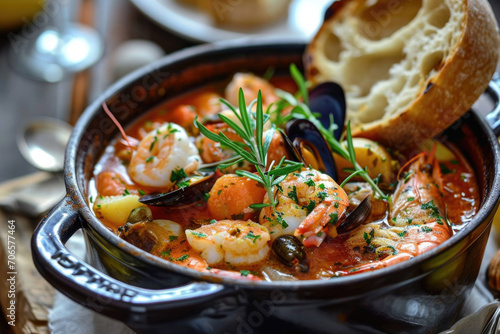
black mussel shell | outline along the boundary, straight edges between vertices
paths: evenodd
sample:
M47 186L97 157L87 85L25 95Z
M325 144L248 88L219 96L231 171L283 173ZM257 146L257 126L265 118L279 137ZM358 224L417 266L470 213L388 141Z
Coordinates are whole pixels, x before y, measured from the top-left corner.
M272 245L273 250L280 260L282 262L286 265L291 267L297 264L301 272L308 272L309 268L305 251L305 248L302 243L295 236L291 235L282 235L277 237L274 241Z
M342 234L353 230L363 223L370 214L372 206L371 201L371 195L369 195L364 198L354 210L350 212L347 216L337 227L337 233Z
M187 187L180 188L170 192L162 194L151 194L140 197L138 201L149 206L170 207L185 207L193 205L201 200L205 199L205 194L209 192L213 186L215 182L222 174L218 172L210 173Z
M313 88L309 93L309 107L311 111L319 114L319 120L324 127L328 129L330 126L330 115L332 115L335 123L339 127L334 132L334 137L339 140L343 130L346 113L346 104L344 91L341 86L333 82L324 82Z
M319 166L319 171L327 174L335 180L337 180L337 175L335 163L329 146L316 126L310 121L303 119L296 119L287 123L286 132L288 147L292 142L292 147L291 151L295 153L298 160L304 162L308 166L308 164L306 156L313 156L316 160L317 164L310 164Z

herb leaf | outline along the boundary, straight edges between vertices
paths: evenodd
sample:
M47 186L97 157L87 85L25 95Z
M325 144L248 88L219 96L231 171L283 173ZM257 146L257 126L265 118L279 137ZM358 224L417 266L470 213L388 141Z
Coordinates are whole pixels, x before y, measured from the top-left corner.
M302 167L302 163L292 162L287 161L283 158L276 167L267 167L267 156L268 152L274 132L274 127L264 135L264 124L270 119L269 115L263 113L262 98L260 90L257 99L247 107L243 91L240 87L239 94L239 111L227 101L221 100L235 115L240 122L241 126L227 117L221 116L220 119L230 126L241 138L243 142L232 141L226 136L222 132L214 133L209 130L202 124L196 118L194 122L196 126L204 136L233 150L240 158L233 162L228 163L225 167L244 160L254 165L257 171L257 174L241 170L236 171L236 175L247 177L261 184L266 190L270 203L274 211L276 208L276 201L273 195L272 187L277 185L291 172L298 170ZM252 208L260 208L266 206L258 206L254 204ZM252 112L252 105L256 106L255 113Z

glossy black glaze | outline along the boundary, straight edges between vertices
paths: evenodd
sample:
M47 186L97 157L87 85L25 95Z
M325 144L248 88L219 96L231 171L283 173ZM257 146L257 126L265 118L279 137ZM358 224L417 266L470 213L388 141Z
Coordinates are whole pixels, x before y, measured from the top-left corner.
M270 66L274 66L278 73L286 73L290 61L299 64L304 46L298 43L251 43L204 46L174 54L127 77L113 86L97 101L88 108L76 126L67 149L65 175L68 196L46 216L34 233L32 244L34 261L38 269L47 280L66 295L84 306L123 321L139 333L192 332L211 333L267 333L271 331L297 333L435 333L447 328L454 322L476 279L500 191L500 154L496 137L483 119L473 112L469 112L442 135L459 146L476 171L483 201L481 210L469 225L458 234L438 247L410 261L374 272L323 281L281 282L250 282L218 277L187 269L152 256L124 242L104 227L93 215L86 202L88 182L98 157L109 142L119 133L101 109L101 101L106 101L122 125L130 124L139 115L164 99L215 80L225 80L233 72L244 69L262 74ZM96 270L78 260L67 251L63 244L80 227L84 230L92 248L92 255L98 255L108 274Z

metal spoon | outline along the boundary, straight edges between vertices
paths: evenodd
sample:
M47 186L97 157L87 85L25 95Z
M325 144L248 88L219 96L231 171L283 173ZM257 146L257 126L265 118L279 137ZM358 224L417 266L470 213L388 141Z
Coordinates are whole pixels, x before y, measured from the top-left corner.
M59 172L63 171L65 148L70 136L72 129L70 125L57 119L47 118L37 118L27 124L23 132L18 135L17 140L17 144L20 151L23 156L31 165L40 170L51 172Z
M45 171L50 173L39 182L28 184L23 184L20 188L15 189L4 198L0 198L0 207L4 207L12 211L21 212L29 216L37 217L44 213L52 207L65 196L66 192L62 175L64 163L65 148L70 136L72 130L71 126L64 122L56 119L46 118L39 118L31 121L18 135L16 139L18 147L22 155L31 165L40 170Z

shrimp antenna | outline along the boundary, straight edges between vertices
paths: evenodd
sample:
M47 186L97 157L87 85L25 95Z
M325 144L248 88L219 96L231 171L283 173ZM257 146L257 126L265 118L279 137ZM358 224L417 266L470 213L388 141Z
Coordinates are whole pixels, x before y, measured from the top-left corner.
M419 158L425 155L425 152L423 152L418 154L405 163L400 169L397 175L397 180L401 179L400 178L400 175L402 171L406 169L410 164Z
M133 147L128 138L122 126L121 125L111 112L107 106L105 102L103 102L102 105L103 109L113 122L118 128L120 132L127 144L130 148L134 148Z

